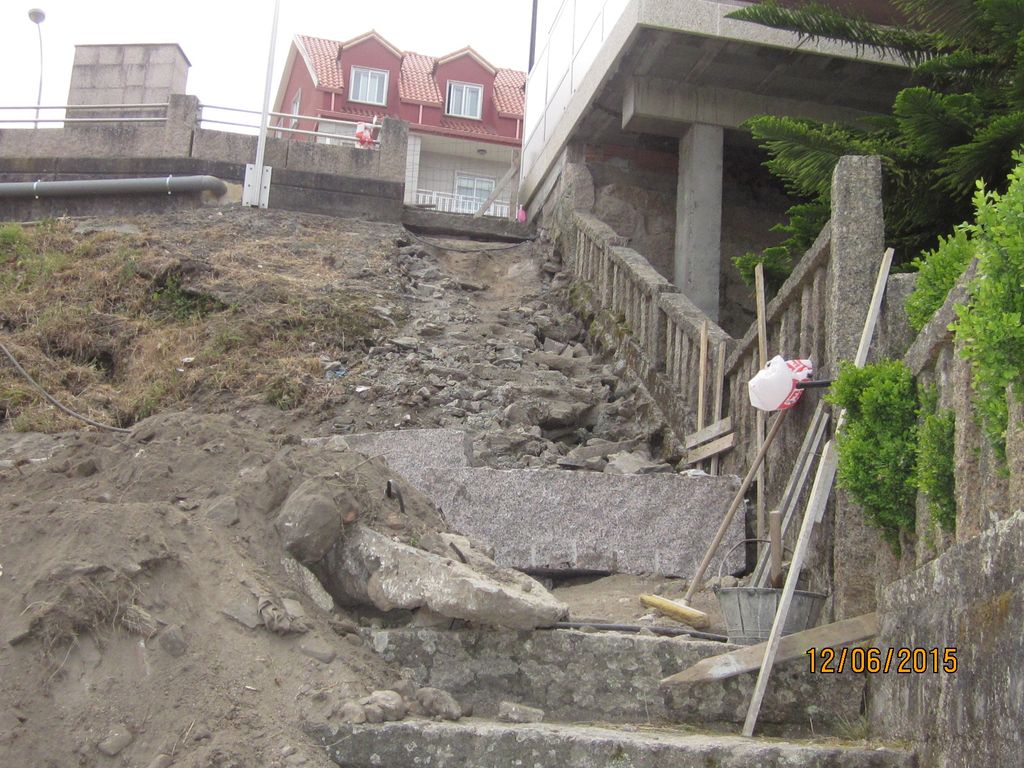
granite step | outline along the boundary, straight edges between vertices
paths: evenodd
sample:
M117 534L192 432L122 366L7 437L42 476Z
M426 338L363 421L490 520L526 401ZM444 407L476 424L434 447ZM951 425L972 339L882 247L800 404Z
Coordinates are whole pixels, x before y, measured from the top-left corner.
M406 430L306 440L327 450L352 449L384 457L395 471L433 500L455 531L493 547L496 563L532 573L548 574L563 571L590 571L686 577L692 575L710 543L740 482L736 477L680 474L620 475L564 470L501 470L471 466L471 449L463 432L448 430ZM743 538L743 515L736 515L719 551L726 552ZM743 552L738 548L725 566L729 572L743 567Z
M660 689L660 680L710 656L727 652L739 646L717 642L624 633L568 630L503 631L476 629L456 630L403 628L368 631L369 643L384 660L401 668L418 685L446 689L478 716L494 717L500 702L509 701L545 710L547 720L567 722L742 724L757 676L750 672L728 680ZM865 681L863 675L810 675L803 659L776 666L763 703L759 722L771 732L818 733L848 730L849 724L860 722Z
M686 733L668 730L543 724L513 725L472 718L454 722L415 720L368 725L323 726L312 730L324 745L331 760L345 768L430 766L434 768L508 768L513 765L534 768L605 768L612 766L654 768L819 768L915 768L914 755L894 748L754 739L725 735Z

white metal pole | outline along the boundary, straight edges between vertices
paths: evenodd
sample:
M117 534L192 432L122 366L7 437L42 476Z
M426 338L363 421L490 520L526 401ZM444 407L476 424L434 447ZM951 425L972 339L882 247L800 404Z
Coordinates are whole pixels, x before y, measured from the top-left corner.
M41 33L41 24L45 19L45 13L40 9L34 8L29 10L28 14L30 19L37 27L39 43L39 77L35 118L34 129L38 129L38 125L41 101L41 97L43 80L43 47Z
M259 132L255 162L256 189L261 190L264 165L265 147L269 118L271 89L272 85L273 69L280 5L280 0L275 0L273 19L267 65L265 88L260 128Z

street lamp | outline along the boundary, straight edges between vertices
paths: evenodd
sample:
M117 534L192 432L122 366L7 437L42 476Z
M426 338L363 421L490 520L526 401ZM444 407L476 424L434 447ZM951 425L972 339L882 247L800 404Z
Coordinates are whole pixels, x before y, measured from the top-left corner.
M44 11L38 8L33 8L28 11L28 15L31 21L36 25L39 38L39 52L40 56L39 75L39 81L37 97L37 107L36 107L34 128L38 128L39 115L41 102L42 83L43 73L43 52L41 32L41 23L45 20L45 15Z

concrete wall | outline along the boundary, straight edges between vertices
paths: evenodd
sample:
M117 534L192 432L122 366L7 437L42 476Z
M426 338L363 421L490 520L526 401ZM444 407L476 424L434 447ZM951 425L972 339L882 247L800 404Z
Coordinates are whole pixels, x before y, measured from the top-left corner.
M166 103L172 94L184 94L190 63L178 44L134 45L79 45L76 49L67 104L121 104ZM134 111L93 113L86 111L72 113L72 116L141 116L151 114Z
M52 157L105 158L140 157L190 157L193 134L198 126L199 102L194 96L172 95L167 98L166 122L141 124L122 123L78 125L63 128L9 129L0 130L0 157L9 158Z
M9 169L0 180L26 180L23 175L29 169L35 178L91 178L123 172L126 176L178 174L184 160L190 168L213 164L224 178L242 181L246 164L254 160L257 137L199 128L199 101L193 96L170 95L165 122L141 125L122 124L82 125L60 129L0 130L0 168ZM266 144L266 163L274 169L270 201L273 207L392 221L401 220L408 135L406 123L388 117L380 129L380 150L269 138ZM121 161L128 159L147 160L136 169L126 169ZM82 203L65 201L52 204L69 211Z

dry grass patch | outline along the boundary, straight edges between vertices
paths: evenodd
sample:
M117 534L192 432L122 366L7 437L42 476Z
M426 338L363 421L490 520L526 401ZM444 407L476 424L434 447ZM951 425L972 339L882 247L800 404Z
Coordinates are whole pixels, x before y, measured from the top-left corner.
M320 407L329 395L318 360L321 354L336 356L365 349L387 323L373 307L389 303L364 291L345 288L336 274L325 280L321 259L299 260L286 245L304 242L302 232L274 242L246 237L236 224L218 223L207 234L192 232L182 241L163 233L128 234L106 231L78 234L69 220L53 220L31 228L5 224L0 233L0 339L47 391L71 408L95 419L125 427L163 408L225 390L253 402L269 402L283 409ZM79 426L46 403L8 364L0 366L0 423L17 430L50 432ZM313 228L304 249L320 247L324 233Z

